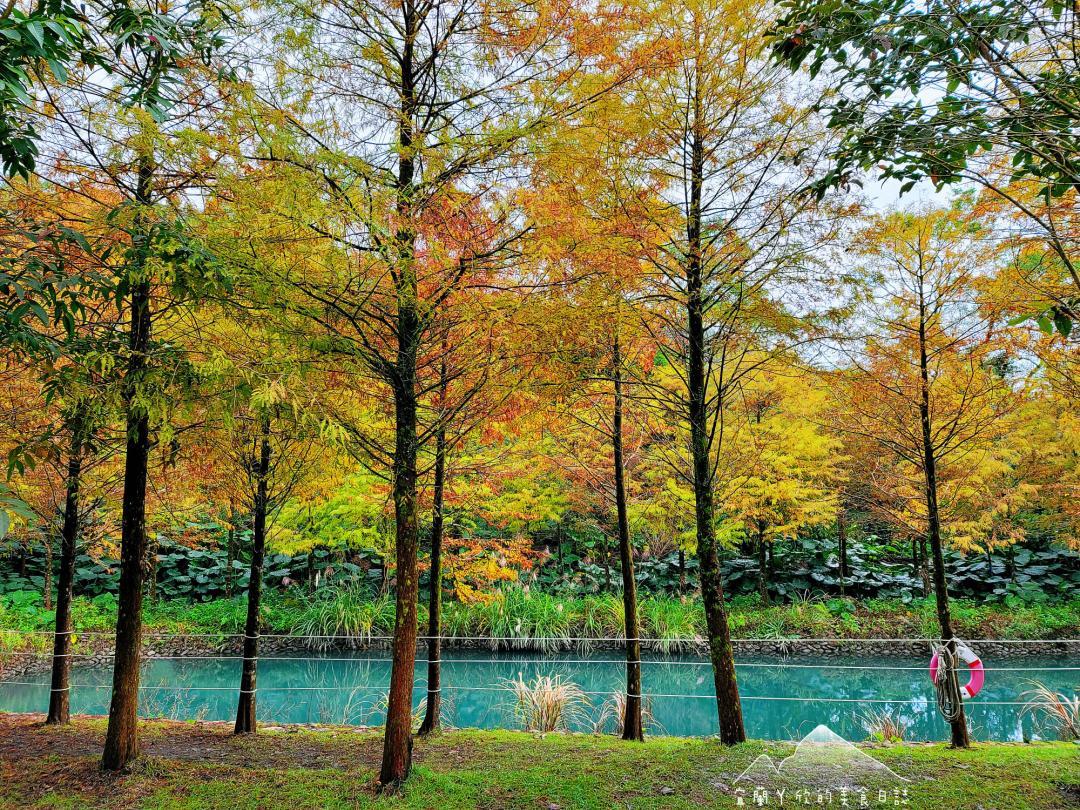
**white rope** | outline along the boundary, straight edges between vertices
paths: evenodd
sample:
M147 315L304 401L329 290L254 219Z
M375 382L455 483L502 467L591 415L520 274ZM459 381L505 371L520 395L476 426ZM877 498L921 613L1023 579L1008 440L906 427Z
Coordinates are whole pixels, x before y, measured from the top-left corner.
M821 702L826 703L871 703L913 705L924 706L929 704L931 698L925 697L914 699L854 698L801 697L787 696L764 696L742 695L739 700L772 701ZM657 698L717 700L714 694L689 694L643 693L642 697ZM983 706L1043 706L1055 705L1051 702L999 701L979 701L972 705ZM472 691L507 692L507 687L487 687L445 686L447 690ZM580 694L591 696L610 696L611 692L593 691L584 691Z
M300 687L261 687L261 691L350 691L354 690L377 691L386 691L389 686L367 685L356 685L352 686ZM230 692L245 691L232 687L213 687L173 685L139 685L138 690L150 690L203 691L212 692L219 691ZM48 687L47 683L7 681L0 682L0 686ZM111 689L113 684L72 684L68 689ZM416 684L413 688L420 688L421 684Z
M870 703L926 706L931 700L928 696L914 699L805 697L791 696L765 696L743 695L739 698L744 701L789 701L823 703ZM354 686L306 687L261 687L259 691L289 692L294 691L387 691L389 686L373 685ZM241 691L231 687L211 687L150 685L140 686L139 690L214 691L236 692ZM417 682L413 689L423 691L442 691L446 690L509 693L509 689L505 687L446 686L436 690L427 690L425 685ZM714 694L642 693L634 696L652 698L717 700ZM971 706L1054 706L1054 702L1030 701L975 701ZM67 688L88 689L102 689L111 688L111 684L74 684ZM14 686L47 687L47 683L19 682L3 682L0 686ZM584 691L580 694L591 696L610 696L613 692L601 691Z
M541 664L551 666L568 665L618 665L635 664L666 667L675 666L712 667L711 661L705 660L698 661L651 659L628 662L624 659L547 658L530 658L436 659L434 662L453 665L528 664ZM144 655L144 662L159 661L237 661L252 660L266 662L391 663L393 658L298 656L265 655L253 657L218 655ZM791 663L787 661L765 662L743 662L736 659L735 664L739 668L794 669L825 669L894 672L912 671L919 672L927 671L926 665L906 666L851 665L827 663ZM984 672L1080 672L1080 666L1033 666L1029 667L984 667ZM8 655L49 658L55 657L46 652L15 652ZM113 653L87 654L69 654L76 658L88 659L113 657ZM416 664L433 663L428 659L416 658Z

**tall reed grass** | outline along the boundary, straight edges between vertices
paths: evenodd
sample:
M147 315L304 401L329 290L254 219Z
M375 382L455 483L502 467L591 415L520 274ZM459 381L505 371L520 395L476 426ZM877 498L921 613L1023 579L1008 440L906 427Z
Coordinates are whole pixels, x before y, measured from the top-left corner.
M1021 713L1033 715L1038 723L1051 729L1062 740L1080 740L1080 696L1076 695L1071 696L1058 692L1039 682L1031 681L1032 689L1026 691L1021 695L1028 701Z
M292 633L307 637L307 644L314 649L325 650L342 643L354 646L370 643L374 636L387 636L392 634L395 621L395 604L387 595L371 600L363 591L350 588L341 588L313 598L291 629Z
M616 691L603 703L593 723L593 729L596 734L612 733L618 736L623 734L625 722L627 698L625 692ZM641 711L642 726L645 733L653 733L662 730L653 713L652 700L646 697L642 702Z
M587 724L589 703L579 686L559 675L539 675L531 682L526 682L520 672L516 679L507 680L503 685L513 699L513 716L523 730L539 732L567 731Z
M442 629L444 637L475 640L495 650L538 649L545 652L590 647L598 640L618 640L624 636L623 603L618 593L563 597L519 586L504 588L487 600L472 603L448 602L443 606ZM782 642L802 637L910 637L937 633L936 629L922 626L923 614L930 615L931 608L884 601L857 605L849 600L829 599L808 595L786 605L762 606L753 596L730 599L728 617L733 637L767 639ZM314 637L345 636L345 643L363 644L375 636L390 636L394 628L394 604L391 596L372 598L362 590L346 587L335 589L326 588L312 596L269 597L264 621L276 631ZM703 649L706 635L705 617L699 597L647 596L639 600L640 631L644 649L665 654L677 654ZM972 620L968 636L1037 637L982 629ZM318 648L333 646L334 639L312 637L311 646ZM1061 611L1062 615L1080 617L1080 600ZM1000 630L1000 621L981 607L978 615ZM426 634L426 609L422 603L419 607L420 635ZM1072 632L1054 625L1054 632L1067 636L1075 635L1075 622ZM230 626L225 617L218 617L215 629ZM228 620L241 612L230 608ZM6 645L0 636L0 651Z

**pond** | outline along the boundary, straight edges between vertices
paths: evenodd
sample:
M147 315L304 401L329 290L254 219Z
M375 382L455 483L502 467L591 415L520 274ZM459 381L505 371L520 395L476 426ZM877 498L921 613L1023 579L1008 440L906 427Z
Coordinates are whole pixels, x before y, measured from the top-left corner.
M906 657L795 657L787 658L742 658L737 666L747 731L755 739L797 739L821 723L853 741L867 737L860 717L869 709L889 711L910 723L908 740L946 740L948 727L938 715L925 661ZM539 675L559 675L581 687L591 705L577 729L589 731L611 694L623 687L625 670L618 651L554 654L465 651L444 652L443 679L446 719L455 727L516 728L507 680L522 676L527 682ZM299 653L260 659L258 717L265 724L309 723L380 724L390 665L386 651L334 652L325 654ZM237 658L174 658L149 660L144 664L140 710L144 715L180 719L233 720L241 665ZM1031 656L987 663L986 687L967 707L974 739L1008 741L1047 736L1018 705L1033 679L1071 695L1080 688L1080 660ZM709 662L698 658L643 656L643 684L656 724L651 731L681 736L711 735L718 731ZM83 714L107 714L111 668L80 666L73 671L72 711ZM48 708L48 674L19 677L30 685L0 683L0 711L43 712ZM416 666L416 704L424 698L426 665L421 659Z

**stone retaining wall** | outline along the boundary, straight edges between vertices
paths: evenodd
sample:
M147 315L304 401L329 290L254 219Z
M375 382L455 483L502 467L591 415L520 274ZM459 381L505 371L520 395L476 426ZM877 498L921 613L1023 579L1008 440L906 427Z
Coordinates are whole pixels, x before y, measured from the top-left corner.
M784 658L842 656L874 657L901 656L928 659L932 651L929 640L800 639L736 640L732 642L736 656L780 656ZM144 646L144 657L240 656L242 652L242 638L234 638L223 640L194 637L175 637L155 639L151 637ZM984 659L1013 659L1036 655L1080 659L1080 638L1048 643L1037 643L998 640L969 642L973 650ZM389 642L379 641L350 643L337 640L331 646L315 650L306 639L294 637L263 637L260 641L260 656L267 658L288 653L316 655L338 651L389 650ZM52 658L47 654L0 656L0 678L14 681L17 677L50 671ZM525 639L509 643L475 639L445 639L442 648L545 654L545 649ZM80 650L75 659L75 666L108 665L112 652L111 640L106 637L92 639L88 653L86 640L77 645ZM593 641L586 644L563 644L560 650L622 650L622 644L611 641ZM680 645L671 653L707 657L709 649L703 640ZM655 642L643 642L643 650L654 653L664 652ZM423 658L424 644L421 640L417 656Z

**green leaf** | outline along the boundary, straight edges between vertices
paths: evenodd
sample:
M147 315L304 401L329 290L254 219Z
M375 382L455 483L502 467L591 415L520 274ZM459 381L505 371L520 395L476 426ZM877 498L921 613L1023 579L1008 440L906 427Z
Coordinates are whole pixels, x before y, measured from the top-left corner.
M1057 330L1062 336L1067 338L1071 332L1073 324L1071 318L1063 312L1055 312L1053 319L1054 326L1056 326Z
M26 23L26 29L37 42L40 48L44 46L44 30L42 24L34 19Z
M66 83L68 75L61 63L49 57L46 61L54 77L61 83Z

